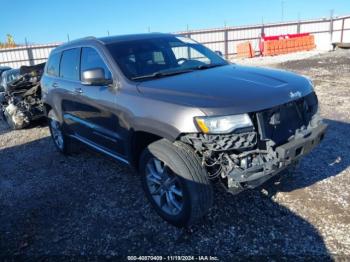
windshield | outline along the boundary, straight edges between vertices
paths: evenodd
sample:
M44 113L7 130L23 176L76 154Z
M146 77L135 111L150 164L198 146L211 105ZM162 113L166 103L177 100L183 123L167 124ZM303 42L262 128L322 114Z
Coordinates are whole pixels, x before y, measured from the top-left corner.
M227 65L228 62L212 51L200 44L188 38L177 36L169 36L157 38L127 41L109 44L108 43L107 48L118 65L127 78L134 80L139 80L147 78L153 78L175 74L190 72L194 70L201 70L216 66Z

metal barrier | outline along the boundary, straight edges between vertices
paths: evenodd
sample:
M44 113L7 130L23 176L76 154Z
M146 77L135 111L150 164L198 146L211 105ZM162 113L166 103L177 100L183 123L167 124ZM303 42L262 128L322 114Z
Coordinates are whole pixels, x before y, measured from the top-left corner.
M190 37L195 40L205 45L213 50L221 51L228 60L237 53L236 46L240 43L250 41L254 50L257 52L259 51L259 43L262 35L268 36L273 35L292 34L309 33L315 36L315 43L318 50L330 50L332 47L332 42L350 42L350 16L344 16L335 18L310 20L278 23L256 25L250 26L230 27L206 30L200 30L181 32L179 34Z
M179 32L176 34L187 36L205 45L211 49L223 53L227 59L231 59L237 52L236 47L239 43L250 41L255 52L259 52L259 43L262 35L268 36L273 35L292 34L309 33L314 35L316 48L320 50L331 50L333 42L350 42L350 16L343 16L334 18L278 23L255 25L251 26L229 27L214 29ZM51 50L61 43L55 43L44 45L30 45L13 48L0 49L0 66L9 66L16 68L22 65L32 65L46 61Z
M0 49L0 66L9 66L13 68L18 68L23 65L32 65L44 62L46 61L52 49L61 44L59 43L52 43L54 44L38 45L28 45L11 48Z

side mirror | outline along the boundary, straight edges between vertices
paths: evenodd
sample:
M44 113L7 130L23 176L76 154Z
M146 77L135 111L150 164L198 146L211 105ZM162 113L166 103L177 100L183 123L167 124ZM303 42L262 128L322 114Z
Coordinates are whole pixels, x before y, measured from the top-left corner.
M216 50L215 53L220 56L223 57L223 53L220 51Z
M95 69L91 69L83 71L81 79L83 85L108 85L112 83L113 81L110 79L106 79L105 77L105 73L103 68L93 68Z

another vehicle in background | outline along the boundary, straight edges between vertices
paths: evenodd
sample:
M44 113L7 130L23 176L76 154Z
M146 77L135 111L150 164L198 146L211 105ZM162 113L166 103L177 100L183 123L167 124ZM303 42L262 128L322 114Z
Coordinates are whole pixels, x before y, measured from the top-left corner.
M12 82L20 77L20 70L18 69L13 69L9 68L8 70L4 71L3 72L1 76L0 85L0 92L6 92L7 86Z
M6 71L3 75L1 85L3 86L4 92L0 97L0 111L7 122L12 129L20 129L26 127L33 121L44 116L43 105L41 101L41 92L40 81L45 64L45 63L32 66L23 66L19 69L14 69Z
M1 84L2 80L2 74L6 71L10 70L12 68L10 67L4 66L0 66L0 94L4 91Z
M3 72L11 69L11 67L5 66L0 66L0 78Z
M5 98L5 94L8 84L14 80L18 79L19 75L19 69L12 69L8 67L4 67L0 68L4 71L1 72L0 83L0 104L2 104L4 102Z
M2 73L6 71L11 69L11 67L4 66L0 66L0 76L1 78Z

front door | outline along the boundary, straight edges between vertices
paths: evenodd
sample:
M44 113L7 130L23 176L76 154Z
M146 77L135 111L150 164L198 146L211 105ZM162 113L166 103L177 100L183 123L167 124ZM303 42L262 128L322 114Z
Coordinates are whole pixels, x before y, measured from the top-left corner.
M125 153L123 143L119 133L119 124L118 117L113 113L116 102L117 92L116 88L112 85L99 86L89 85L82 85L82 96L84 100L84 104L83 111L81 115L82 121L89 124L90 130L87 139L105 150L109 151L111 153L121 156L125 156ZM101 68L104 70L106 79L112 79L112 74L108 67L96 49L91 47L83 47L81 51L81 74L86 70L97 68Z

